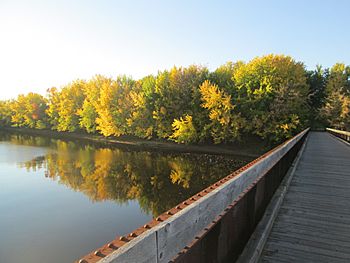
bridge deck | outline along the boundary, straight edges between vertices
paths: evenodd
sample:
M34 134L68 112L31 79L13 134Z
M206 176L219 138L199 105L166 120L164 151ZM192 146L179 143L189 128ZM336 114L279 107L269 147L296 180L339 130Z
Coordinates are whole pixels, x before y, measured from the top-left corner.
M260 262L350 262L350 147L334 138L329 133L311 132L303 154L298 165L290 186L262 253Z

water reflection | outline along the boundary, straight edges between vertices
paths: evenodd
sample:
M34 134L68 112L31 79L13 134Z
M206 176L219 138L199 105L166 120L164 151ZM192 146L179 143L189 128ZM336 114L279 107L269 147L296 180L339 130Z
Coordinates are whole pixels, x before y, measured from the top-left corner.
M38 156L31 160L17 164L29 171L45 170L45 176L75 190L83 193L95 202L111 200L120 204L126 203L131 200L137 200L143 212L156 216L174 206L244 164L248 160L239 160L228 157L199 154L183 154L152 152L121 149L106 146L102 147L91 144L32 136L27 136L4 133L0 133L0 140L22 145L46 147L50 149L43 155Z

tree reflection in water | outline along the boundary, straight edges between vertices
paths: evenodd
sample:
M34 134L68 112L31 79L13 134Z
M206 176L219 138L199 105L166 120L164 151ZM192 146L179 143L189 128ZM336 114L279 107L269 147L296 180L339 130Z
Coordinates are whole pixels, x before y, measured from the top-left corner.
M46 155L37 157L32 160L18 164L28 170L45 169L45 176L68 187L85 194L94 202L112 200L118 203L126 203L130 200L137 200L145 213L151 214L155 217L225 176L248 161L247 159L235 159L231 157L215 155L187 153L186 154L153 152L122 149L116 147L102 146L86 143L52 139L44 137L7 134L0 134L0 140L4 140L4 136L13 144L45 147L49 149Z

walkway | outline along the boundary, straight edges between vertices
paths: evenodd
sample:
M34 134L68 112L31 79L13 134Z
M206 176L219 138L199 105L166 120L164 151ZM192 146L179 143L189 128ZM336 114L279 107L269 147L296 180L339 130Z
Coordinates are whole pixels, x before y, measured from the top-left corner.
M280 210L261 256L260 262L335 262L350 262L350 147L324 132L310 132L306 146Z

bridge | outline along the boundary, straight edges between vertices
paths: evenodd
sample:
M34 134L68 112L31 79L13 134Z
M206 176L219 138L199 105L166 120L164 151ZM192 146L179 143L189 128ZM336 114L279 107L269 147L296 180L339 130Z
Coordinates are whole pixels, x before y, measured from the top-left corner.
M327 128L327 132L311 132L307 129L279 146L168 211L126 236L121 236L77 261L81 263L100 262L158 262L175 262L179 263L192 262L297 262L350 262L350 168L350 133Z

